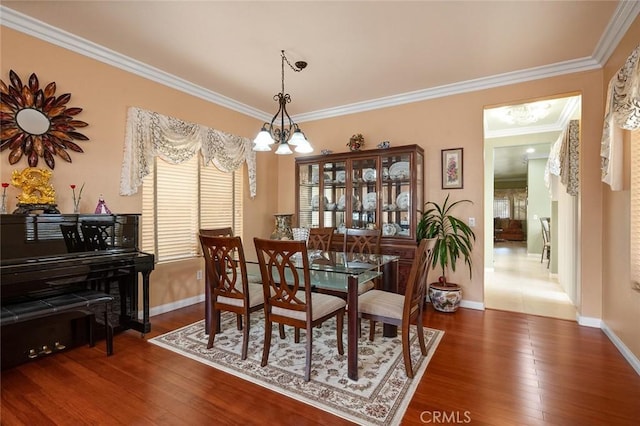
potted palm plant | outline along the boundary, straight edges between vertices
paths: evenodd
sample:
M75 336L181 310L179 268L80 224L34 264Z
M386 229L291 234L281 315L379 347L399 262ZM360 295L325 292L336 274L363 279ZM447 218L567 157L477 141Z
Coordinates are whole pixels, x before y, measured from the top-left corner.
M424 238L437 238L433 253L431 265L433 269L440 267L442 274L436 283L430 283L428 293L432 304L436 310L444 312L456 312L462 298L461 286L447 282L446 273L449 267L455 272L458 259L462 258L469 268L470 279L472 275L472 264L471 251L476 238L474 232L465 222L451 214L451 210L458 204L466 202L473 203L469 200L461 200L450 203L448 194L442 206L429 200L425 205L425 210L420 212L421 217L417 225L417 240L419 241Z

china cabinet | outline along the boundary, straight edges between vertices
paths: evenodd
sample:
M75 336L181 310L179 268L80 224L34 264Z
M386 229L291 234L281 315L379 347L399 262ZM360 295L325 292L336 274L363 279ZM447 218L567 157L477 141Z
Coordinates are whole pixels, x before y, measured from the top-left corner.
M381 253L401 256L399 276L399 291L403 292L416 247L416 225L419 219L418 212L424 204L424 151L417 144L383 149L378 149L296 158L296 226L305 228L326 227L335 227L338 234L334 238L335 249L340 250L343 240L342 235L346 228L357 228L382 229Z

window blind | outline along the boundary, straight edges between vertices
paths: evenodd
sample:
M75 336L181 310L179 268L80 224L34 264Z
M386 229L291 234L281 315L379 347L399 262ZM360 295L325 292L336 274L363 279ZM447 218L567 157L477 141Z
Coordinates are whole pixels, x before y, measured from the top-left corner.
M234 231L234 235L242 235L242 195L243 183L242 179L244 167L233 173L224 173L211 164L207 166L201 166L200 173L200 210L201 214L200 218L201 228L219 228L231 226Z
M142 196L143 201L142 216L142 250L154 253L158 262L172 261L194 257L200 254L198 232L199 228L212 228L232 226L235 235L242 235L242 212L243 168L233 173L224 173L212 165L206 167L202 165L201 155L179 164L171 164L156 157L154 169L143 181Z
M493 204L493 212L494 210L493 216L500 218L511 218L510 211L510 204L509 199L505 198L501 199L494 199Z

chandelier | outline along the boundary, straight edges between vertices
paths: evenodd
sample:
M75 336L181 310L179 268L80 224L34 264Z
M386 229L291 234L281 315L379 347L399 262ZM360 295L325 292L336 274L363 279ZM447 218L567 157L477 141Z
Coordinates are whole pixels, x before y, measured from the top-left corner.
M494 112L499 119L508 124L514 124L523 125L532 124L548 116L552 105L546 101L541 101L539 102L529 103L520 105L497 108Z
M297 153L309 153L314 150L299 127L291 118L286 109L286 104L292 101L289 94L285 94L284 79L285 61L294 72L299 72L306 68L307 63L303 61L295 62L295 66L290 63L285 55L285 51L281 50L282 91L274 96L274 100L278 102L279 108L270 123L264 123L260 131L254 141L253 151L271 151L270 145L278 142L278 147L275 153L280 155L291 154L293 153L290 146L294 146ZM288 124L285 127L285 117Z

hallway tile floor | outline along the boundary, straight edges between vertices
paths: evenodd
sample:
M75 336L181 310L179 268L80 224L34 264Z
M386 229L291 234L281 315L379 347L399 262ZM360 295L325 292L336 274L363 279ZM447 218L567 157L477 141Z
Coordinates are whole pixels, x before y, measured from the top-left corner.
M575 321L577 313L575 307L558 282L557 277L548 272L546 260L540 263L540 254L527 254L526 243L514 242L501 242L494 245L494 271L485 271L485 308L517 312Z

